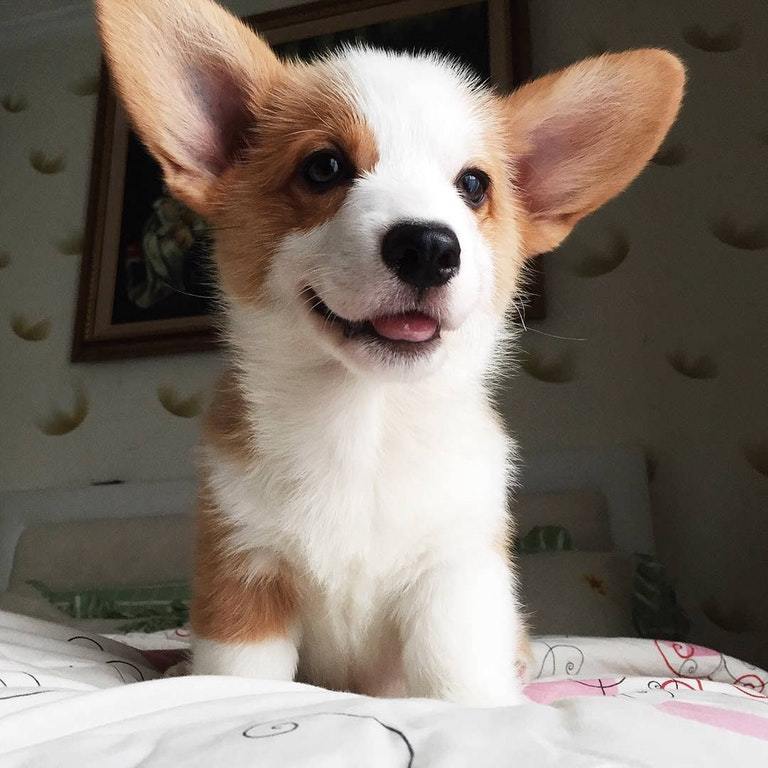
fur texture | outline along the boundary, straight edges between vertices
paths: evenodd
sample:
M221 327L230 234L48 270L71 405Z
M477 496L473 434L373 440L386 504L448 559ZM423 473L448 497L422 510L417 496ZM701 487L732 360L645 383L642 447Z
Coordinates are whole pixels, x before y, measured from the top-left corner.
M514 477L514 447L489 405L487 381L508 338L504 320L527 258L557 245L577 221L624 188L655 152L677 112L684 80L682 65L666 51L646 50L588 60L502 97L479 85L458 66L432 56L397 55L361 48L349 48L310 65L278 61L261 39L208 0L98 0L100 28L116 84L138 131L161 163L171 191L208 217L217 231L217 261L232 359L207 420L201 455L201 497L193 624L195 632L194 671L290 679L373 694L439 697L474 704L516 703L520 694L518 675L527 645L508 548L507 494ZM418 292L386 268L379 249L387 230L402 221L434 222L452 229L461 244L461 269L447 284ZM343 154L354 173L321 193L307 188L300 169L314 151L331 148ZM372 332L378 318L406 318L408 312L430 320L440 331L428 342L393 343ZM484 202L473 208L459 192L456 181L466 169L480 169L491 180ZM352 330L372 321L365 336Z

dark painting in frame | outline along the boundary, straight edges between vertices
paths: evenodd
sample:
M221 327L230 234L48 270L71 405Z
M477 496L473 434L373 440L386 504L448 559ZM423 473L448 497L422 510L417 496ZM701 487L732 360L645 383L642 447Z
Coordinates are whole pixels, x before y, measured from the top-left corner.
M72 352L73 361L92 361L204 350L216 347L215 308L209 259L213 241L204 221L164 193L160 169L131 130L106 74L103 70L96 122L86 234ZM324 0L246 18L283 56L307 58L347 42L364 42L380 47L401 50L437 50L461 60L485 78L507 91L530 77L530 61L527 4L522 0L353 0ZM528 288L530 295L526 319L544 317L543 276L536 265Z

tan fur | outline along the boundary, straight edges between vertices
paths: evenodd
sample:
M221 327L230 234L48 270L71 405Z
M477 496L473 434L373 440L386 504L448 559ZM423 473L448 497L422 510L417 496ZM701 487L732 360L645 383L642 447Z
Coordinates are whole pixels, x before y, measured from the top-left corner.
M358 174L372 170L378 161L378 154L372 133L340 88L332 82L325 68L292 65L285 67L253 132L247 156L229 175L225 198L215 204L217 209L219 270L223 288L231 295L236 295L242 300L259 300L262 283L276 247L290 231L308 231L333 217L344 201L349 186L339 186L321 195L311 192L301 178L298 170L303 160L316 150L336 147L342 151ZM245 232L241 222L255 219L260 225Z
M344 152L357 172L370 171L379 159L372 133L344 95L343 84L336 83L326 67L280 62L265 42L238 20L216 5L192 3L180 14L179 4L168 0L97 0L98 17L111 72L131 119L152 154L158 159L171 192L210 220L217 235L218 266L223 290L231 296L256 300L276 245L292 230L308 230L331 218L342 204L347 187L339 187L322 196L306 190L296 171L301 160L315 150L336 146ZM243 132L240 150L220 168L221 158L206 158L197 144L214 143L183 74L189 66L204 72L219 69L234 79L243 108L242 124L232 127ZM159 50L145 30L159 27L166 50ZM259 220L258 237L242 226L246 220ZM109 13L104 13L103 3L109 2Z
M621 192L637 175L659 147L679 108L685 77L681 63L673 56L660 50L642 50L591 59L533 81L514 92L487 105L495 114L492 129L484 139L487 151L476 163L492 180L487 201L476 213L480 227L494 250L495 285L494 305L499 312L505 311L518 288L525 259L556 247L581 219ZM562 133L550 147L548 143L558 130Z
M297 611L297 595L294 582L287 568L283 566L269 575L255 580L247 578L246 553L235 553L228 551L227 542L230 529L211 501L209 492L202 490L198 515L194 585L191 618L192 629L198 637L229 643L253 642L267 638L287 635Z
M508 160L510 146L503 142L504 112L498 109L498 102L491 102L487 108L498 112L497 121L493 123L493 128L484 139L487 147L485 154L475 165L489 175L491 182L486 201L476 213L480 229L492 248L494 261L494 307L499 313L503 313L518 288L524 258L518 247L519 222L524 218L513 183Z
M195 561L194 599L191 609L191 624L197 636L222 642L248 642L286 634L297 611L297 597L294 581L284 566L257 580L249 579L245 552L232 553L228 548L228 540L232 530L211 501L210 492L204 487L200 494L197 527L198 534ZM254 445L247 420L247 405L235 371L230 369L223 374L219 381L203 427L203 442L219 455L244 466L253 459Z
M516 147L527 147L522 155L512 152L511 157L516 166L516 178L527 215L521 222L525 253L529 256L551 250L563 240L577 222L623 190L638 174L657 150L679 109L685 80L684 68L678 59L666 51L647 49L589 59L531 82L502 100L507 127L507 135Z
M203 440L204 444L213 446L218 453L244 464L253 455L254 445L247 420L247 406L241 387L233 370L227 370L220 378L217 384L212 402L207 412L203 427Z
M211 144L212 126L204 119L201 108L193 106L200 100L186 73L189 68L199 67L217 79L231 78L238 85L245 115L252 117L264 101L269 87L280 68L279 62L267 44L236 18L217 5L205 3L181 3L176 0L96 0L97 16L105 52L119 92L130 116L146 145L162 166L166 183L175 195L203 214L208 213L212 193L218 182L218 160L212 157L210 166L197 155L193 143ZM147 35L147 29L160 29L160 35Z

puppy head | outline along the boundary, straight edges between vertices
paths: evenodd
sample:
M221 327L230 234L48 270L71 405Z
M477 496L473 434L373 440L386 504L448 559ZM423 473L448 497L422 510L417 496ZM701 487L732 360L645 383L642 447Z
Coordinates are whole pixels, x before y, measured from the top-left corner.
M261 38L209 0L97 0L100 28L114 80L140 136L161 165L171 192L210 220L217 234L217 263L221 286L241 329L254 326L253 343L278 343L287 355L331 357L360 372L426 373L449 355L467 355L488 342L514 294L526 259L557 246L579 220L626 187L657 149L680 107L684 78L682 64L668 52L643 50L591 59L531 83L504 98L482 87L457 66L430 56L397 55L357 48L347 49L310 65L279 61Z

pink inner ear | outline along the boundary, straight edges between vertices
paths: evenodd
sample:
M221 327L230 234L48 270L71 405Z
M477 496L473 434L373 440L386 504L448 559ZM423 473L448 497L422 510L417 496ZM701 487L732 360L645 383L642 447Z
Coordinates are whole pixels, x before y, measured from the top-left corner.
M600 110L596 110L594 114L577 113L551 117L535 127L529 136L530 151L518 160L516 179L528 209L533 216L565 215L578 209L580 202L579 198L588 182L590 171L601 164L602 147L601 132L609 128L601 118Z
M214 176L218 175L234 162L246 144L248 128L253 120L246 103L245 94L238 81L237 74L225 68L212 63L205 69L195 68L185 72L185 78L191 85L192 90L193 118L197 124L183 142L185 151L194 167Z

